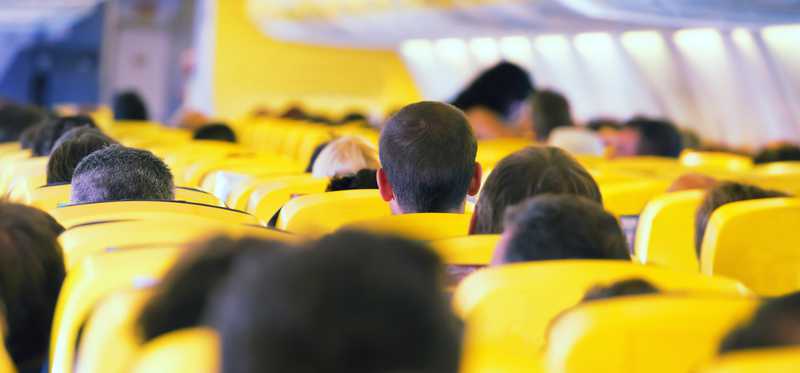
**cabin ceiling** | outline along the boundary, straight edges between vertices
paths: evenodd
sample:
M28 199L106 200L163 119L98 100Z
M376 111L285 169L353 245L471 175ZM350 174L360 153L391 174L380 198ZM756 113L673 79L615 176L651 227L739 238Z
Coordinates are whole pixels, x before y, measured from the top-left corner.
M556 32L617 31L646 27L667 28L706 27L758 27L775 24L797 23L800 19L800 0L326 0L248 0L248 13L266 34L281 40L320 44L373 47L391 47L409 39L426 38L469 37Z

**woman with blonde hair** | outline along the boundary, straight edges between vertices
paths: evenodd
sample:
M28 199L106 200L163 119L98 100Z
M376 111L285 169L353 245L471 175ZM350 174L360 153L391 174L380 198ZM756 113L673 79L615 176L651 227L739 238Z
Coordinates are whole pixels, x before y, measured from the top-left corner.
M311 174L315 177L328 177L332 178L339 177L352 176L365 169L373 170L377 170L380 166L377 150L371 145L359 137L353 136L344 136L331 142L323 149L314 163Z

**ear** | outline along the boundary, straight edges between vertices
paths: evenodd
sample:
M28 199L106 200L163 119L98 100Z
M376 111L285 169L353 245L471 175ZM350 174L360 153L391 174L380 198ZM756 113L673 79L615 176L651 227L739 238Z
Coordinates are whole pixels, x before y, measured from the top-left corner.
M377 182L380 193L384 201L389 202L394 200L394 194L392 185L390 184L387 176L382 168L379 168L376 174Z
M473 177L470 183L468 191L468 195L473 196L477 195L480 191L483 173L480 163L476 162L475 165L475 169Z

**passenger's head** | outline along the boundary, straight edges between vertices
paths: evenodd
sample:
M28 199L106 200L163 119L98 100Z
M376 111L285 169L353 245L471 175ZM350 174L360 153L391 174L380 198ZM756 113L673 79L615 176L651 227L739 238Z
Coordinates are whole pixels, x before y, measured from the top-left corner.
M437 102L420 102L405 107L388 120L381 134L379 150L382 169L378 171L379 186L384 200L390 202L395 213L452 212L461 212L467 195L476 195L480 188L481 172L480 165L476 164L477 141L465 116L461 111L450 105Z
M723 340L720 347L720 354L739 350L746 350L764 348L794 346L800 345L800 293L795 293L766 301L761 305L752 318L729 333Z
M97 128L97 126L91 117L81 115L56 118L47 124L37 132L37 139L32 150L34 156L48 156L52 151L57 141L67 132L76 128Z
M536 140L540 142L547 142L551 132L555 129L561 127L568 127L574 125L568 100L564 96L557 92L548 90L542 90L536 92L531 99L532 116Z
M637 117L625 123L624 127L617 135L616 143L614 144L617 156L656 156L678 158L683 149L683 141L681 133L675 125L667 121L662 120Z
M595 201L572 195L545 195L533 198L512 209L507 215L505 231L494 255L493 264L502 264L520 262L565 259L616 259L625 260L629 259L628 246L624 235L615 217L604 210L602 206Z
M510 120L521 108L526 99L534 93L535 89L534 84L528 72L521 67L509 62L501 62L483 72L453 100L453 105L464 111L477 107L482 107L495 113L506 120Z
M359 171L354 175L345 176L332 178L326 190L326 192L365 189L378 189L378 186L376 176L376 170L365 169Z
M0 106L0 142L9 142L18 141L23 132L29 128L45 120L46 116L45 112L32 107L23 106L12 104Z
M658 288L647 280L635 278L633 279L621 280L608 285L596 285L586 292L581 303L598 300L602 300L626 296L656 294L660 292Z
M42 123L31 126L24 130L20 136L19 140L21 149L30 149L32 152L36 144L39 139L39 133L46 125L46 123Z
M247 238L235 240L221 235L203 242L196 243L168 272L154 290L154 294L142 310L138 320L138 325L144 342L151 340L163 334L180 329L204 325L203 315L209 307L212 294L221 286L228 277L237 258L251 252L258 252L264 255L281 252L285 245L278 242Z
M582 128L574 127L561 127L553 130L550 134L546 144L563 149L572 154L578 155L601 156L605 155L605 146L602 138L594 132Z
M168 167L164 162L149 151L123 147L118 145L112 145L96 151L82 159L74 171L72 182L71 203L106 202L128 200L174 200L174 188L172 175Z
M149 119L148 111L145 102L139 94L133 91L126 91L118 94L114 97L112 110L113 110L115 120L122 120L145 121Z
M47 184L70 183L76 166L85 157L94 152L112 144L117 144L114 140L105 135L97 129L88 127L80 127L68 131L58 140L54 146L47 164Z
M329 372L365 373L378 372L419 372L454 373L458 372L460 353L460 325L452 314L445 298L442 285L443 269L438 257L423 244L400 239L353 232L341 232L323 239L291 254L278 256L251 255L238 261L233 274L217 300L211 316L212 324L221 336L222 356L221 371L227 373L262 372L292 372L296 373Z
M200 127L194 131L193 139L198 140L211 140L235 143L237 142L236 136L234 132L227 124L221 123L212 123Z
M691 190L705 190L710 189L717 185L719 181L712 177L704 174L696 173L689 173L680 176L671 184L667 191L668 192L673 192Z
M528 147L506 157L497 164L487 179L477 203L471 233L476 234L498 234L503 232L506 209L518 204L531 197L544 194L566 194L586 197L598 203L603 203L597 183L583 166L563 150L552 147Z
M789 196L782 192L763 189L756 186L746 184L730 182L723 182L708 191L696 213L695 228L695 246L698 258L701 258L701 249L707 226L712 215L716 210L726 204L741 201L769 198L785 197Z
M5 340L6 348L20 371L40 371L47 355L52 322L57 299L65 273L61 248L57 241L57 237L64 229L51 217L40 210L16 204L0 203L0 298L5 301L8 330Z
M793 144L780 144L780 145L769 147L762 150L755 156L754 161L757 164L762 164L774 162L791 161L800 161L800 147Z
M380 166L377 150L365 141L358 137L354 136L345 136L332 141L325 146L315 161L312 170L313 177L339 177L353 175L360 170L365 169L377 170Z

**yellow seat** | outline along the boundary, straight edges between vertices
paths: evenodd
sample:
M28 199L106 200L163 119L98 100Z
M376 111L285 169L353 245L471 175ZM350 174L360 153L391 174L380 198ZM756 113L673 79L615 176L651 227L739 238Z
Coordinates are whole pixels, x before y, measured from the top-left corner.
M637 173L645 177L672 178L676 177L686 172L685 169L678 160L670 158L647 156L631 157L617 158L609 161L596 164L592 166L602 171L632 172Z
M75 347L80 329L99 300L113 292L127 289L144 288L152 285L172 266L182 250L175 248L148 248L144 249L121 251L88 257L68 273L63 284L56 307L51 338L50 355L51 372L71 373L75 362Z
M213 159L196 161L186 169L184 176L186 185L195 186L202 186L205 178L214 171L223 170L235 172L256 172L262 175L279 174L294 174L303 172L305 166L291 160L275 156L248 154L249 155L231 156L220 159Z
M709 220L703 241L701 257L701 269L704 274L725 276L739 280L759 295L768 296L775 296L795 291L800 289L800 236L797 231L800 226L800 199L784 198L776 198L737 202L725 205L716 210Z
M698 371L700 373L795 373L800 365L800 348L794 347L787 347L785 348L774 348L753 350L734 352L726 354L716 360L705 368Z
M0 174L0 194L6 194L11 192L15 185L20 182L21 179L29 175L44 175L46 181L46 170L48 159L48 157L35 157L33 158L9 160L2 165L2 174Z
M639 215L647 204L649 202L656 197L666 192L671 182L668 180L644 180L632 182L615 182L599 185L605 209L613 214L617 216L630 215Z
M26 200L21 200L20 202L28 204L46 211L58 208L59 206L68 204L70 200L71 188L71 184L64 184L62 185L42 186L32 190L30 194ZM203 204L214 206L222 206L222 203L212 194L199 190L183 187L175 187L175 200Z
M123 291L111 295L100 302L88 320L82 334L78 351L76 372L120 372L129 371L141 344L137 321L140 311L150 298L151 293L148 289Z
M19 142L6 142L4 143L0 143L0 156L7 155L5 154L10 154L21 151L22 150Z
M547 371L554 373L624 372L629 373L688 373L713 358L723 337L730 330L750 315L758 304L758 300L754 298L726 297L697 297L673 295L651 295L620 298L603 301L595 301L578 306L563 314L554 321L549 332L545 356Z
M366 220L359 221L345 225L342 229L352 229L381 234L388 234L400 236L411 239L427 241L465 236L468 234L472 215L468 214L433 213L392 215Z
M280 212L277 225L279 229L306 236L320 236L331 233L344 226L351 223L377 218L391 216L391 210L388 204L381 197L377 190L351 190L335 192L312 194L293 199L284 205Z
M534 143L526 139L509 138L507 139L501 139L483 140L478 143L478 151L477 149L476 159L482 166L487 167L494 166L507 156L528 146L534 145Z
M757 166L753 169L753 173L764 175L771 175L794 174L800 174L800 161L785 161L781 162L773 162Z
M479 270L463 280L454 293L453 304L456 312L467 320L468 332L467 344L478 344L492 343L509 338L523 338L530 351L536 351L543 345L546 328L555 316L578 303L588 289L596 285L632 278L642 278L667 291L686 291L694 293L717 293L735 295L749 294L746 288L738 282L729 279L705 276L699 274L673 271L621 261L559 260L506 265Z
M179 201L117 201L113 202L90 203L65 206L50 210L49 213L66 228L86 223L93 222L115 220L139 220L174 219L182 217L191 218L201 218L221 221L231 224L260 224L257 218L244 212L228 209L222 207Z
M172 332L159 337L144 346L132 373L178 373L182 372L203 373L216 373L220 371L220 355L219 338L213 330L205 328L192 328Z
M696 212L705 195L705 191L697 190L691 190L665 194L650 201L645 208L639 218L635 241L635 257L638 262L678 270L695 272L699 271L699 262L695 248L695 222Z
M437 252L446 264L457 265L486 265L490 263L495 249L500 240L501 235L474 235L468 236L442 239L433 241L428 244Z
M257 182L251 193L246 211L250 212L264 221L268 221L289 201L293 198L304 195L320 193L324 192L330 181L326 178L322 179L314 177L308 174L295 175L271 178L266 180Z
M9 194L9 200L14 202L25 203L30 200L34 190L47 184L47 180L46 169L40 169L38 170L29 170L23 174L19 174L14 177L10 185Z
M132 248L160 245L180 246L200 239L218 234L223 234L234 237L241 237L245 236L282 241L293 241L298 239L296 236L259 226L236 224L228 224L224 222L202 219L182 218L178 220L167 221L159 220L131 220L82 225L74 227L68 229L59 236L59 241L63 249L64 259L67 271L89 255Z
M748 174L743 174L733 179L737 181L758 186L762 188L781 191L795 196L800 195L800 173L787 173L765 174L752 173Z
M720 170L734 172L745 172L751 170L754 165L751 157L736 154L717 152L706 152L687 150L681 154L680 159L681 164L686 167L698 169Z

